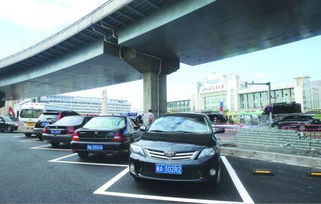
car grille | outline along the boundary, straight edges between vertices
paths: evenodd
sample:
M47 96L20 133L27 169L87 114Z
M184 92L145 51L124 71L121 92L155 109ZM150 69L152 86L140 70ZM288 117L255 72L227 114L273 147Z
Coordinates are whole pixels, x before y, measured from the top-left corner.
M194 159L198 151L181 152L173 153L175 154L171 156L167 155L166 154L165 152L156 150L146 149L146 151L149 157L153 158L169 160L181 160Z

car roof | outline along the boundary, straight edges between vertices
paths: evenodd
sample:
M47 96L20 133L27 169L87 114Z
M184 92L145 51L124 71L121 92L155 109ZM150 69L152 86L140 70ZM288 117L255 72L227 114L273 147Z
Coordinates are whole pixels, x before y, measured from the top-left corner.
M188 117L203 116L203 117L207 116L206 114L202 113L167 113L163 115L161 115L165 117L168 116L183 116Z

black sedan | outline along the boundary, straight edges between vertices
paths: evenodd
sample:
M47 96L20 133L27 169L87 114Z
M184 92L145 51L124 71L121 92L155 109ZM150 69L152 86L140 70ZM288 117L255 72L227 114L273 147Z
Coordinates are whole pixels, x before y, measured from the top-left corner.
M223 133L224 129L213 131L211 123L208 117L204 114L188 114L181 113L179 114L169 114L161 117L154 121L146 132L142 136L140 140L131 145L131 151L129 165L130 174L137 180L146 179L172 181L186 181L199 182L208 181L218 184L220 180L221 168L221 161L219 147L219 143L214 133Z
M72 139L71 146L72 151L77 153L80 158L84 159L88 157L89 153L96 153L116 155L119 154L128 154L130 145L139 135L139 131L137 126L132 120L127 117L121 116L100 116L94 118L87 123L83 128L77 130L74 134Z
M92 119L92 117L86 117L78 115L74 116L68 116L63 118L52 124L48 125L44 128L43 129L43 135L42 133L43 140L47 140L52 146L57 147L62 143L69 145L73 136L74 132L79 128L85 125L88 121Z
M12 132L18 128L18 123L17 119L11 116L0 116L0 131L3 132Z

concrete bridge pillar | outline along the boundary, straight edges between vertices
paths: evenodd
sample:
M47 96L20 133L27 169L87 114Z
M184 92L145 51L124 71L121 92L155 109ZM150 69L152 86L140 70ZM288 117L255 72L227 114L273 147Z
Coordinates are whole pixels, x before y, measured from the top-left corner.
M144 115L146 115L150 109L151 109L155 117L158 117L163 114L167 112L167 80L166 82L167 75L179 69L179 59L175 56L158 57L154 56L149 53L145 53L137 51L135 49L124 47L121 48L122 57L125 61L133 67L143 75L143 85L144 93L143 97L144 111Z

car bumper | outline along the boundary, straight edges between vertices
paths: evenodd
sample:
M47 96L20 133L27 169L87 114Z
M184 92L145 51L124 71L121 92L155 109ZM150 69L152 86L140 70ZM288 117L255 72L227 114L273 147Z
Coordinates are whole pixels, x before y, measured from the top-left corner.
M70 145L71 148L73 152L89 152L94 153L111 154L115 154L128 153L129 151L129 144L117 142L97 142L79 141L72 141ZM88 150L87 147L88 144L98 145L102 145L104 149L100 150Z
M130 167L130 173L132 176L144 179L156 180L167 181L190 182L204 182L209 181L215 178L215 175L209 175L210 168L217 171L221 164L220 158L219 154L216 155L207 159L195 160L172 160L154 159L146 157L131 153L129 161L129 166L134 165L134 170ZM177 164L182 165L182 174L164 174L156 173L155 168L156 164Z
M42 135L43 140L47 140L49 142L57 142L70 143L72 138L72 134L55 135L51 134L43 134L43 137Z
M43 128L33 128L33 133L36 134L42 134Z

